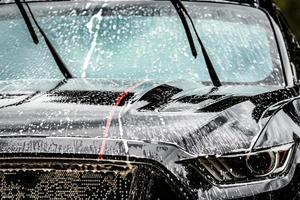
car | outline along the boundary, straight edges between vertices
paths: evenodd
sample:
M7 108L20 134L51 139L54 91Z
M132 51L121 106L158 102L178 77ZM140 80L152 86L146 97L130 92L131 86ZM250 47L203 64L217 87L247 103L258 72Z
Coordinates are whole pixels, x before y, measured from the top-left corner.
M221 199L299 199L300 125L300 101L299 88L300 66L300 46L280 10L271 0L197 0L185 1L175 0L165 1L141 0L69 1L1 0L0 6L0 199L114 199L147 200L170 199L174 200Z

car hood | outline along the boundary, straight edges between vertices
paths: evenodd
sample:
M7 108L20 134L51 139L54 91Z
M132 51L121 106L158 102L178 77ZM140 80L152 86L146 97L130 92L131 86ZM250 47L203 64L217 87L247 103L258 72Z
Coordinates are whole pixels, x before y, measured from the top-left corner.
M164 83L157 83L149 81L137 82L79 79L65 81L46 80L42 81L3 81L0 85L0 133L2 137L19 137L28 136L32 137L79 138L92 138L101 141L105 140L136 141L155 144L162 143L172 145L190 155L224 154L249 150L257 140L261 140L264 128L278 112L279 105L296 95L295 90L286 88L263 86L224 86L217 88L194 83L180 81ZM283 137L282 134L274 135L271 144L268 137L258 144L263 147L265 141L267 145L274 145L274 141L286 143L293 139L289 136Z

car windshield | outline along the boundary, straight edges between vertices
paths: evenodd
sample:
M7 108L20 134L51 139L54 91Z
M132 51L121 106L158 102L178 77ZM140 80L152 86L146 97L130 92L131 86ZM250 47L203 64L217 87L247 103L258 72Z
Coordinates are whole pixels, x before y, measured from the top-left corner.
M195 59L192 55L184 29L176 11L169 1L91 1L57 2L33 2L29 4L38 22L51 41L72 74L77 78L87 78L119 80L143 80L166 81L186 80L204 83L211 82L201 50L194 36L196 46L199 56ZM207 50L216 71L222 83L283 85L282 67L275 37L268 19L265 13L259 9L239 5L202 2L184 2L186 7ZM32 40L22 17L15 4L1 4L0 9L0 80L31 79L59 79L63 77L39 33L40 44L35 45Z

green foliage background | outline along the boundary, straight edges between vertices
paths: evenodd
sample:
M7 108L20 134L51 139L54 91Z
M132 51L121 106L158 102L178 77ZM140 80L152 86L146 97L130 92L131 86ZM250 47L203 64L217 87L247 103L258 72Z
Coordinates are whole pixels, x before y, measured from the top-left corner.
M293 31L296 35L299 41L300 41L300 0L274 0L275 3L280 7L282 11Z

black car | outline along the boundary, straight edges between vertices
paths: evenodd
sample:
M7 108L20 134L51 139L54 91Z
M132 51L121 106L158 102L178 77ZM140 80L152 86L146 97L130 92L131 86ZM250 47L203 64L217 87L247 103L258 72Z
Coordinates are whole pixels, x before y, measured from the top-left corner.
M298 165L300 158L298 143L300 136L300 102L299 98L300 56L300 46L279 10L270 0L216 0L182 1L178 0L162 1L143 0L67 1L40 1L0 0L0 199L120 199L124 200L229 199L299 199L299 174Z

